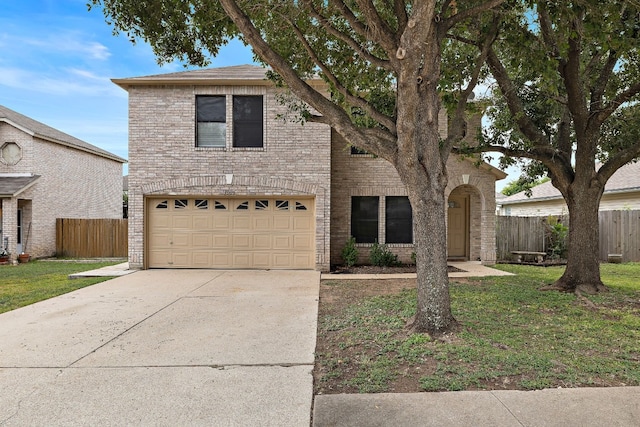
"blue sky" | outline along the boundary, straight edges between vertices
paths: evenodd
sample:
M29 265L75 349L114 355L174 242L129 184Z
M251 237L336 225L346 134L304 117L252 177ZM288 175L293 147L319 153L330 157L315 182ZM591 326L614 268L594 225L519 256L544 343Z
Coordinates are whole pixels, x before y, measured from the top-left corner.
M149 46L142 42L133 45L125 36L113 36L111 27L106 24L101 9L95 8L89 13L85 0L0 0L0 99L0 104L11 109L127 159L127 92L112 83L110 79L175 72L185 69L182 64L174 63L159 67ZM222 49L217 57L212 59L212 67L252 63L253 59L250 49L235 41ZM518 175L510 175L507 179L498 183L498 189Z
M106 24L101 9L87 10L86 0L0 0L0 99L0 104L4 106L127 159L127 92L112 83L110 79L165 73L184 70L183 64L174 63L159 67L149 46L142 42L133 45L125 36L113 36L111 27ZM212 60L212 67L252 63L252 52L237 41L222 49L220 56Z

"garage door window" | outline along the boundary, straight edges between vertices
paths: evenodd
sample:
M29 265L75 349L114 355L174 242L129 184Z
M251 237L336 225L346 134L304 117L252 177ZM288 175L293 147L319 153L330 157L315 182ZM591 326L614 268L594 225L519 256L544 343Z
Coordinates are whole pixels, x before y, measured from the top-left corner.
M221 202L216 200L215 202L214 200L214 209L217 210L226 210L227 208L225 203Z
M175 209L183 209L187 208L188 204L188 200L186 199L177 199L174 201L174 205Z
M208 209L208 200L204 199L205 200L196 199L195 204L196 208L199 209L205 210Z

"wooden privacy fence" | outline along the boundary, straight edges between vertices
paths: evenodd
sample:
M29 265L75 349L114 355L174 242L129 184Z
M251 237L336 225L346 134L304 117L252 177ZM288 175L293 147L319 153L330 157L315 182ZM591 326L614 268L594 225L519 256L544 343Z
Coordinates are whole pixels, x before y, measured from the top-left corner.
M603 211L599 213L600 245L600 260L607 260L608 254L622 254L622 262L640 261L640 210L620 210L618 211Z
M599 216L600 239L599 248L599 257L601 261L608 261L608 254L622 254L622 262L640 262L640 210L625 210L623 211L600 211ZM497 216L496 221L496 236L497 256L498 260L507 260L512 258L511 251L527 251L546 252L548 248L547 217L531 217ZM568 217L558 217L564 224L568 226Z
M79 219L57 218L56 223L56 250L57 256L68 257L128 257L128 219Z

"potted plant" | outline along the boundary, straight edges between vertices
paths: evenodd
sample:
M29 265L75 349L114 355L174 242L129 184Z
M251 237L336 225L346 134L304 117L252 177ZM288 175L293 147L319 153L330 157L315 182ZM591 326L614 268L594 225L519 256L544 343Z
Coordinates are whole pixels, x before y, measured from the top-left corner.
M0 265L9 263L10 253L4 248L0 248Z

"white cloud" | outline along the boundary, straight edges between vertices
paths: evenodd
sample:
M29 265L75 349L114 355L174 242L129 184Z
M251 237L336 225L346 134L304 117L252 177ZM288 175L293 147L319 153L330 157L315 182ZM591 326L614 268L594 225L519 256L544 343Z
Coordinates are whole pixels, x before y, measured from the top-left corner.
M126 92L120 90L106 77L100 77L88 71L77 69L62 70L61 72L33 71L12 67L0 67L0 85L15 89L61 96L73 96L77 95L88 96L105 96L126 97Z
M23 46L32 47L44 54L62 54L103 61L107 60L112 55L108 47L98 42L87 40L87 36L80 31L51 34L43 34L41 38L13 36L4 34L5 44L9 43L14 46Z

